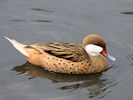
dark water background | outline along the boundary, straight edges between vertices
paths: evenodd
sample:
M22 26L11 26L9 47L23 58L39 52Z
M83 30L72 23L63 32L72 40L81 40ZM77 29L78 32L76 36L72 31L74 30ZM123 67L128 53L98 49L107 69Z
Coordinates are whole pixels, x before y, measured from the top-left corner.
M133 96L133 14L133 0L0 0L0 100L132 100ZM112 67L108 70L102 74L92 75L68 75L62 74L50 73L41 68L36 67L26 62L24 56L22 55L9 44L9 42L2 37L7 36L18 40L23 43L27 44L39 42L49 42L60 41L76 43L81 43L83 37L92 32L96 32L104 36L107 40L108 50L111 54L117 58L117 61L112 63Z

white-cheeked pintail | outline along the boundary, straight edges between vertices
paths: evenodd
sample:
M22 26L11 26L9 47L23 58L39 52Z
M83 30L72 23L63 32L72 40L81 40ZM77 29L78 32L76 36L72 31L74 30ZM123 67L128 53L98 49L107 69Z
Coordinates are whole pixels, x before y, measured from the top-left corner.
M11 42L14 47L24 55L25 55L27 60L31 63L35 65L44 67L46 70L60 73L79 74L83 74L98 73L106 70L108 67L109 66L107 58L112 59L110 60L115 61L116 59L108 54L107 52L105 40L104 41L103 37L97 34L91 34L87 36L83 39L83 41L82 46L78 44L72 44L60 42L58 43L40 43L29 45L25 45L20 43L13 39L10 39L6 37L5 38Z

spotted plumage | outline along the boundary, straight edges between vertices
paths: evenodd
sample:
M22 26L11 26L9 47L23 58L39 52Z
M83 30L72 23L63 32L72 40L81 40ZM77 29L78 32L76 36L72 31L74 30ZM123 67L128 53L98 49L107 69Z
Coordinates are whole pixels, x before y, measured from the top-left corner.
M102 55L102 51L106 51L106 47L104 39L100 36L96 34L91 34L84 38L83 42L83 46L78 44L72 44L60 42L56 43L40 43L29 45L24 45L12 39L10 39L6 37L13 45L13 46L23 54L24 54L29 62L35 65L41 66L45 68L46 70L56 72L62 73L77 74L81 74L98 73L104 71L108 68L108 62L104 56ZM94 48L92 47L96 47L95 48L94 53L93 51ZM96 55L91 55L91 53L94 54ZM85 51L89 49L90 51ZM97 48L100 48L98 51ZM88 48L86 49L84 48L86 47ZM91 43L91 46L87 46L90 45ZM89 48L87 47L91 47L92 48ZM93 49L91 50L90 49Z

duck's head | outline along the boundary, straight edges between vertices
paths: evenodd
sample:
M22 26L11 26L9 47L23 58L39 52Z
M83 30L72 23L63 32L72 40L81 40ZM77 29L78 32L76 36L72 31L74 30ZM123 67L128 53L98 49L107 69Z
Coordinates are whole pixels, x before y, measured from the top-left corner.
M106 45L105 41L103 37L97 34L91 34L87 36L83 39L83 46L85 50L88 54L92 56L96 56L101 54L112 61L113 61L117 60L112 56L107 53Z

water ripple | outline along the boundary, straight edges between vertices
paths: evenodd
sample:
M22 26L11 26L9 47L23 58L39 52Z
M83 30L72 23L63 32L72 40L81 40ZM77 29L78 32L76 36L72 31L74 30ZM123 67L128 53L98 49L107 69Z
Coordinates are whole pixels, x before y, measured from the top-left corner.
M44 22L48 23L49 22L54 22L50 20L43 20L37 19L39 20L32 20L32 22Z
M43 22L47 23L50 22L54 22L50 20L37 19L35 20L31 20L31 22ZM26 20L20 19L13 19L10 21L17 22L28 22Z
M20 19L14 19L10 21L19 22L26 22L26 20Z
M111 81L106 78L102 78L102 74L83 75L75 75L71 74L73 75L59 73L55 73L47 71L43 68L35 66L27 62L25 64L18 66L16 66L11 70L14 71L18 72L18 75L22 74L23 75L29 76L28 80L29 79L33 79L37 77L45 78L50 80L54 83L56 84L63 83L56 88L63 91L67 90L70 94L70 92L73 92L80 89L85 89L89 92L88 93L89 98L93 98L98 96L100 97L104 95L106 95L106 89L112 86L111 84L113 84L112 81Z
M29 8L32 10L37 11L49 12L53 12L55 11L45 9L39 8Z
M128 11L126 12L121 12L121 14L132 15L133 15L133 12L132 11Z

